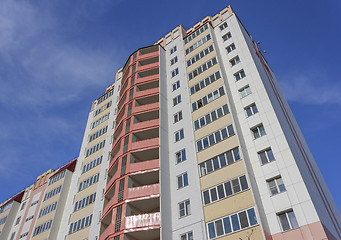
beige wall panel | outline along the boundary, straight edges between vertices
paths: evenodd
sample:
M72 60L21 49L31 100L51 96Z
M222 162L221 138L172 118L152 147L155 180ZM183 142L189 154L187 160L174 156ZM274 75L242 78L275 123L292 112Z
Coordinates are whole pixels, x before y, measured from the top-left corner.
M203 150L197 154L198 158L197 157L198 161L199 164L215 156L220 153L224 152L233 148L237 146L239 146L236 135L234 135L222 141L204 150Z
M193 71L197 68L204 64L206 62L210 60L214 57L216 57L216 53L217 52L213 51L206 55L198 61L188 67L187 68L186 70L187 74ZM211 44L203 44L205 47L202 49L201 48L203 47L201 46L197 49L200 49L202 50L198 51L196 50L192 52L195 52L194 56L201 52L203 50L207 48L211 45L212 45L212 41ZM186 61L186 67L187 65L187 59ZM189 57L188 61L190 59Z
M220 88L223 84L222 79L220 79L212 83L206 87L202 89L198 92L192 95L191 96L191 102L194 102L206 95L207 95Z
M227 99L225 95L223 96L222 96L210 103L204 106L192 113L192 119L197 119L202 116L227 103Z
M91 204L87 206L75 212L74 211L70 219L70 224L74 222L79 220L80 219L92 214L94 209L93 210L94 204Z
M79 192L77 192L75 199L74 203L79 200L91 194L92 194L97 191L97 187L98 183L96 183L83 190ZM77 191L78 191L79 184L78 186L77 184ZM99 197L99 195L98 197L96 193L96 198Z
M69 240L80 240L87 239L89 234L90 227L86 227L88 228L85 228L76 232L72 233L73 234L68 235L66 239Z
M234 213L248 208L254 206L254 203L252 195L250 190L249 190L242 192L235 195L206 206L204 208L205 221L208 222Z
M244 230L233 233L223 237L220 237L219 240L241 240L239 239L246 240L259 240L264 239L263 236L262 231L259 225L252 227Z
M209 188L237 177L242 175L246 173L245 172L244 162L241 160L238 161L230 165L224 167L218 170L204 176L200 178L201 186L201 190L205 190Z
M195 140L198 140L212 133L229 125L232 123L232 119L231 114L228 114L207 125L195 131Z
M189 88L193 86L203 80L216 72L220 69L218 64L215 65L202 73L189 81ZM198 95L197 98L199 99ZM196 94L192 95L195 96L195 95Z

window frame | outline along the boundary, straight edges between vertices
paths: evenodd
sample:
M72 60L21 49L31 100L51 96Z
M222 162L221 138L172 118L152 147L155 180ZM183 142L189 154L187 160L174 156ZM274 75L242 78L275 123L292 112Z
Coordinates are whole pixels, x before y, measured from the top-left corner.
M283 233L284 232L289 231L300 227L300 225L299 225L295 214L293 210L294 209L290 209L277 213L276 214L280 227ZM284 229L284 227L282 223L280 215L281 216L282 216L285 215L287 223L289 224L289 229ZM295 224L297 224L297 226L293 226L293 222L290 220L292 220L289 215L289 213L290 213L294 214L290 216L294 217Z
M261 122L261 124L259 124L255 126L250 129L253 137L253 140L259 139L259 138L268 134L266 132L264 126ZM257 136L256 137L256 132L259 135ZM263 128L263 130L260 129Z
M177 190L184 188L189 185L189 181L188 174L189 173L185 172L181 174L176 177L177 181ZM181 180L181 184L178 183L180 183L179 180Z
M178 203L179 211L179 218L183 218L187 216L191 215L190 203L190 199L187 199L183 201ZM183 203L183 207L184 215L181 215L182 208L181 207L181 206Z
M274 196L287 191L283 180L281 176L282 175L277 175L279 176L276 176L272 178L266 180L267 184L270 194L270 196ZM273 193L270 185L271 182L274 182L276 189L277 192L275 193ZM279 184L278 181L280 181L283 183L281 184ZM282 188L284 188L285 189L280 189L282 184Z

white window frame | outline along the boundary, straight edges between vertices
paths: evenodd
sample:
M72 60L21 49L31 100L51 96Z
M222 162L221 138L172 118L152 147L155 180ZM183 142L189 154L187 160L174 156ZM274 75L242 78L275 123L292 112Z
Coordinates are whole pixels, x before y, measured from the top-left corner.
M251 129L252 135L254 140L259 138L267 134L266 133L266 132L263 124L260 124L252 128ZM254 134L258 133L258 136L257 136ZM262 127L263 129L263 130L261 129Z
M271 197L272 196L279 194L286 191L286 188L283 180L281 176L280 175L275 177L274 177L270 179L266 180ZM270 185L271 181L272 182L274 183L274 187L276 187L276 191L277 191L276 193L272 193L272 189ZM281 190L280 186L281 186L282 184L284 189Z
M182 110L173 115L173 123L176 123L182 120L183 118Z
M186 172L183 173L177 176L177 189L181 189L189 185L188 173ZM185 178L187 179L187 183L185 185ZM182 182L179 182L180 181Z
M252 93L251 89L249 85L246 85L246 86L240 89L239 88L239 92L241 96L241 98L243 98L251 94Z
M191 214L190 207L190 200L188 199L183 201L179 203L178 202L179 210L179 218L183 218L190 215ZM184 213L182 216L181 213L182 209L184 212ZM183 208L182 206L183 204Z
M255 103L253 103L244 108L245 113L247 118L250 117L259 112L257 107ZM249 116L248 114L248 110L250 110L251 114Z

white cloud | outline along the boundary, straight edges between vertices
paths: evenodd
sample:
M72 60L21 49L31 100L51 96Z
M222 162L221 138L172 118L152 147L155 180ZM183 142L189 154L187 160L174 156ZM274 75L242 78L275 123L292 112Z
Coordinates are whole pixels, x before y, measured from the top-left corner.
M283 80L279 80L279 83L282 89L287 100L293 102L297 102L307 104L319 104L317 105L326 104L332 104L341 105L341 83L333 81L334 82L325 81L326 77L320 77L319 74L309 76L304 76L284 77Z

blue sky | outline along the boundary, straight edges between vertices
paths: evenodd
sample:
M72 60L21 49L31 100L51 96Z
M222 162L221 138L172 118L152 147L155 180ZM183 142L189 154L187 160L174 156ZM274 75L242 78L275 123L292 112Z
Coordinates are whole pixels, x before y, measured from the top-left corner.
M339 150L341 145L341 84L340 79L341 29L341 1L333 0L324 2L318 1L240 1L235 0L227 1L159 1L87 0L31 1L1 0L0 5L0 165L0 203L35 182L37 176L51 168L56 169L78 156L87 117L92 101L101 95L107 86L113 82L115 73L125 62L130 53L141 47L153 44L177 26L181 24L188 29L206 16L213 16L230 3L255 41L261 41L261 47L267 51L265 55L277 77L304 135L339 209L341 209L341 198L339 173L341 166Z

